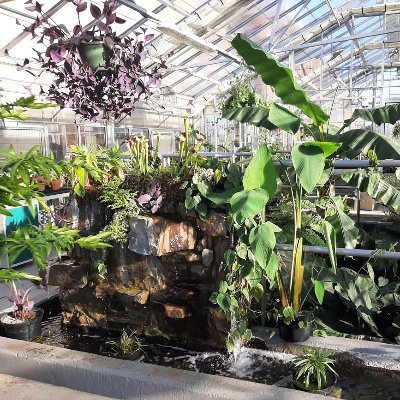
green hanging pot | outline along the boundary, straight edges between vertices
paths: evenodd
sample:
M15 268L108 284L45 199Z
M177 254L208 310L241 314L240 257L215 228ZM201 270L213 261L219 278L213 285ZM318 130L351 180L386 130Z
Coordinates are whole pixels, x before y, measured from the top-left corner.
M85 43L78 46L78 51L81 59L84 63L89 64L92 68L96 70L100 67L102 67L110 61L113 51L102 42L88 42L90 43Z

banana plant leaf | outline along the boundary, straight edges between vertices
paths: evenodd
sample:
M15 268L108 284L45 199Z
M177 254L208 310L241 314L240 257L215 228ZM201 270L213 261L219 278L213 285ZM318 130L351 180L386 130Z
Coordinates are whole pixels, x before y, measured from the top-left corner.
M359 231L351 217L347 215L344 209L343 203L341 197L333 197L326 203L325 208L326 211L325 220L329 222L332 226L336 236L336 243L338 247L355 248L359 241Z
M326 124L330 117L324 112L320 106L310 100L307 95L296 82L292 70L278 61L270 54L242 34L238 34L233 40L232 45L247 64L253 66L262 79L265 84L272 86L275 90L277 96L286 104L290 104L298 108L306 115L311 118L315 125Z
M370 169L366 170L358 170L354 172L346 171L342 174L342 179L347 183L367 193L379 202L385 205L393 207L396 213L400 214L400 192L394 187L384 180L381 174Z
M367 156L369 150L374 150L378 159L400 159L400 144L391 138L372 131L360 129L348 131L342 134L330 137L329 139L338 143L342 143L341 150L351 149L357 151Z
M279 128L290 133L296 133L300 126L300 118L282 106L276 104L272 104L271 109L269 109L262 107L252 107L232 108L223 110L222 117L227 119L236 121L242 123L248 123L259 127L263 127L269 130L274 130Z
M353 122L359 118L368 121L372 122L380 126L381 124L388 123L393 124L400 120L400 104L393 104L387 106L371 109L356 109L350 118L344 121L344 126L349 126Z

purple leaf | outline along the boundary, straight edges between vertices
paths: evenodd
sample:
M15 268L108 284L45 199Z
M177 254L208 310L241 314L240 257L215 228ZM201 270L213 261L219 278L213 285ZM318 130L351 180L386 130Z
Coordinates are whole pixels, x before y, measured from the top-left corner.
M93 4L91 4L90 7L90 11L93 18L98 19L101 17L102 13L100 9L100 8Z
M53 50L50 51L50 56L52 60L53 61L57 63L62 61L63 59L63 58L57 51Z
M105 23L100 20L97 20L96 23L96 25L101 31L106 32L110 29L109 28Z
M119 24L123 24L127 21L126 20L117 16L115 19L115 22Z
M155 35L153 34L149 34L145 36L145 41L149 41L153 39Z
M79 13L85 11L87 8L87 2L85 1L77 1L76 11Z
M138 204L142 204L147 203L151 200L152 197L148 194L144 194L144 195L139 196L137 199Z
M32 94L32 86L30 85L23 85L24 88L31 94Z

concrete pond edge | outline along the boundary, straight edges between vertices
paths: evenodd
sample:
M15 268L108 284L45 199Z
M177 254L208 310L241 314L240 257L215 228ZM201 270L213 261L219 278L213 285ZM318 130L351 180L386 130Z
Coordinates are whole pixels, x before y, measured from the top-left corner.
M170 400L249 400L304 400L308 399L319 400L326 399L326 397L275 386L267 385L236 379L188 371L155 365L123 360L40 344L0 337L0 373L80 391L119 399L134 400L153 400L157 399Z
M289 343L282 340L276 330L263 327L254 327L252 329L255 345L269 351L278 352L283 352L291 354L299 354L302 348L307 347L320 348L340 353L341 357L347 357L356 363L373 368L395 371L400 371L400 345L394 344L388 344L374 341L360 340L349 338L329 336L327 337L310 337L307 341L299 343Z

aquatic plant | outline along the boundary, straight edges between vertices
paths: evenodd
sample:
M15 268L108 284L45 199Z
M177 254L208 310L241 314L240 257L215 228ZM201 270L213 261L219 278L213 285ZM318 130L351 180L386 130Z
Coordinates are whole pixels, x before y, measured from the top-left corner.
M303 355L296 357L294 364L296 369L295 374L295 381L301 384L306 389L311 390L325 388L328 384L328 373L332 374L335 379L338 375L334 368L334 360L330 356L331 354L321 349L303 349Z
M117 356L124 357L131 356L136 352L144 347L143 341L136 336L135 332L129 333L124 329L120 339L113 341L108 341L105 343L109 346L112 353Z

